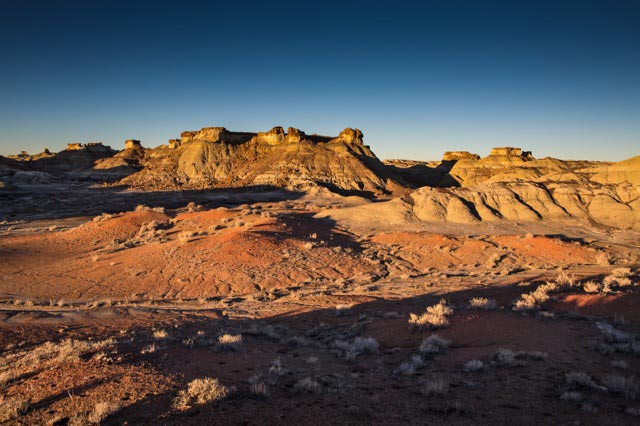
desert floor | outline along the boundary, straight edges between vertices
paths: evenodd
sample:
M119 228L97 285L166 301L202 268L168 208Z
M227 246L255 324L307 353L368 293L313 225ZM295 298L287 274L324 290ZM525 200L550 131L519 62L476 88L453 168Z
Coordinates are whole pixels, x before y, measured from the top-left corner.
M383 216L365 227L331 219L327 212L364 203L358 197L279 191L134 193L111 188L43 185L1 196L1 212L13 218L0 224L0 423L5 424L386 424L637 424L640 413L640 291L640 250L638 234L614 229L549 225L544 223L465 226L415 224L399 228L388 225Z

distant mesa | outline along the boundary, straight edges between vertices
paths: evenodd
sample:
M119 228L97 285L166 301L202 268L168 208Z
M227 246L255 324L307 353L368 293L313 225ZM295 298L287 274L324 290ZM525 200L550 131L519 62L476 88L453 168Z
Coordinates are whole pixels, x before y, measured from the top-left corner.
M65 151L78 151L83 150L93 152L108 152L113 151L111 147L103 144L102 142L89 142L85 144L77 142L72 143L68 143Z
M443 156L442 161L445 162L456 161L464 159L473 160L479 160L480 158L479 154L474 154L467 151L446 151Z

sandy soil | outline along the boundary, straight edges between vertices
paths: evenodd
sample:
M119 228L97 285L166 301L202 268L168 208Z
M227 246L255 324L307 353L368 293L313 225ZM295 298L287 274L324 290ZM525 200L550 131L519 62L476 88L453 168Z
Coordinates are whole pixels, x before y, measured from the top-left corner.
M628 234L600 229L547 229L516 224L492 233L483 228L437 230L434 226L390 230L375 223L365 230L316 216L319 211L368 202L334 195L267 193L181 194L165 205L150 194L144 199L150 207L136 207L135 198L115 207L88 207L72 191L60 196L37 218L15 210L14 220L0 224L0 421L4 424L288 424L637 424L640 407L638 384L640 365L639 269L640 249ZM228 389L226 397L178 408L173 401L194 379L215 378ZM410 314L420 314L443 298L452 310L445 327L409 327ZM549 282L556 284L530 309L514 310L516 300ZM433 333L450 342L437 353L420 352L421 342ZM472 298L486 298L496 303L491 309L470 308ZM589 293L581 285L589 281L610 286ZM241 342L229 345L219 343L222 335L241 336ZM592 381L566 379L571 372L585 373ZM472 373L466 364L475 359L483 366ZM413 359L417 360L411 372L401 366Z

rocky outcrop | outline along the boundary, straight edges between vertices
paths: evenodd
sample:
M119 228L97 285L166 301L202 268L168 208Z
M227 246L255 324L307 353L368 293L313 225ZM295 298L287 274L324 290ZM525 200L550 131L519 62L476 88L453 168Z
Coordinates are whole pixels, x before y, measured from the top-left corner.
M476 161L480 159L480 156L477 154L473 154L467 151L446 151L443 156L442 161L445 162L453 162L461 160L469 160Z
M141 142L138 140L126 140L125 143L125 148L126 150L130 150L141 149L142 147Z
M389 184L399 186L406 185L402 180L380 162L370 149L363 144L363 135L360 130L347 128L334 138L316 135L308 135L298 129L290 127L286 132L279 126L265 132L231 132L222 127L208 127L196 132L182 132L180 143L173 144L172 149L149 150L140 171L121 182L139 187L176 188L235 187L239 186L266 185L296 187L312 184L324 185L336 190L381 193L387 191Z

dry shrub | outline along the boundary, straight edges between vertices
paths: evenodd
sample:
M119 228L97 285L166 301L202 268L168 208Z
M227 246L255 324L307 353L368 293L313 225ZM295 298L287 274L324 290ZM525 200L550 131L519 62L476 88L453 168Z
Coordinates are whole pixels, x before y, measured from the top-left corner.
M153 339L156 340L163 340L168 338L169 336L168 332L165 330L155 330L153 333Z
M250 393L255 394L253 395L264 396L263 397L268 395L268 386L263 377L261 373L253 376L248 380L249 384L249 389Z
M607 375L603 378L602 383L611 393L622 395L625 399L634 400L638 393L639 385L634 377L626 377L621 375L613 374L611 375Z
M492 310L497 308L497 304L494 299L490 299L479 297L475 298L471 298L469 302L470 308L488 310Z
M574 287L577 283L575 275L569 274L565 271L561 271L558 275L555 280L555 283L560 287Z
M448 393L449 387L449 381L446 377L437 376L426 379L422 387L422 394L427 397L434 396L444 396Z
M565 381L569 386L574 387L580 387L590 389L601 389L592 378L588 374L581 372L570 372L565 375Z
M218 341L216 345L216 350L221 351L237 351L242 342L242 334L234 335L228 334L224 334L218 337Z
M450 341L442 338L435 334L427 337L422 341L420 345L418 350L420 354L427 355L434 355L443 352L450 345Z
M351 342L336 340L333 344L333 346L338 355L350 360L354 359L360 355L369 355L378 353L379 345L373 337L357 337Z
M413 355L410 360L402 363L400 365L395 371L394 369L394 374L406 375L407 376L415 374L416 370L424 366L424 361L421 355Z
M306 393L319 394L322 392L322 388L320 384L316 381L309 377L306 377L296 382L294 386L294 390L299 393Z
M95 405L93 409L87 417L87 421L91 424L99 424L110 415L120 410L122 406L121 403L114 401L106 401L104 402L100 402Z
M605 277L603 281L604 286L609 289L616 287L626 287L632 284L630 278L626 277L617 277L613 275L608 275L610 276Z
M534 291L527 294L522 294L520 298L514 304L513 309L517 311L538 309L540 305L548 301L550 297L548 293L557 289L557 284L548 282L545 284L543 284L538 287Z
M588 281L582 284L582 286L583 290L587 293L599 293L601 292L603 288L602 284L599 283L594 281Z
M422 315L410 314L409 323L410 329L418 330L422 330L426 327L435 328L441 328L446 327L449 323L448 317L453 314L453 309L449 307L444 299L443 299L437 304L426 308L426 312Z
M276 358L272 363L269 368L267 375L266 380L269 385L276 385L280 377L287 375L288 371L282 364L280 358Z
M207 378L197 379L190 382L186 390L181 390L173 402L173 407L179 410L185 410L190 408L194 405L200 405L216 401L225 398L229 392L228 388L219 383L218 379L205 377Z
M621 268L617 268L611 271L611 275L617 278L626 278L630 276L631 272L630 268L626 268L622 267Z
M464 372L476 372L482 370L485 364L481 361L476 359L472 359L464 363L463 368Z

